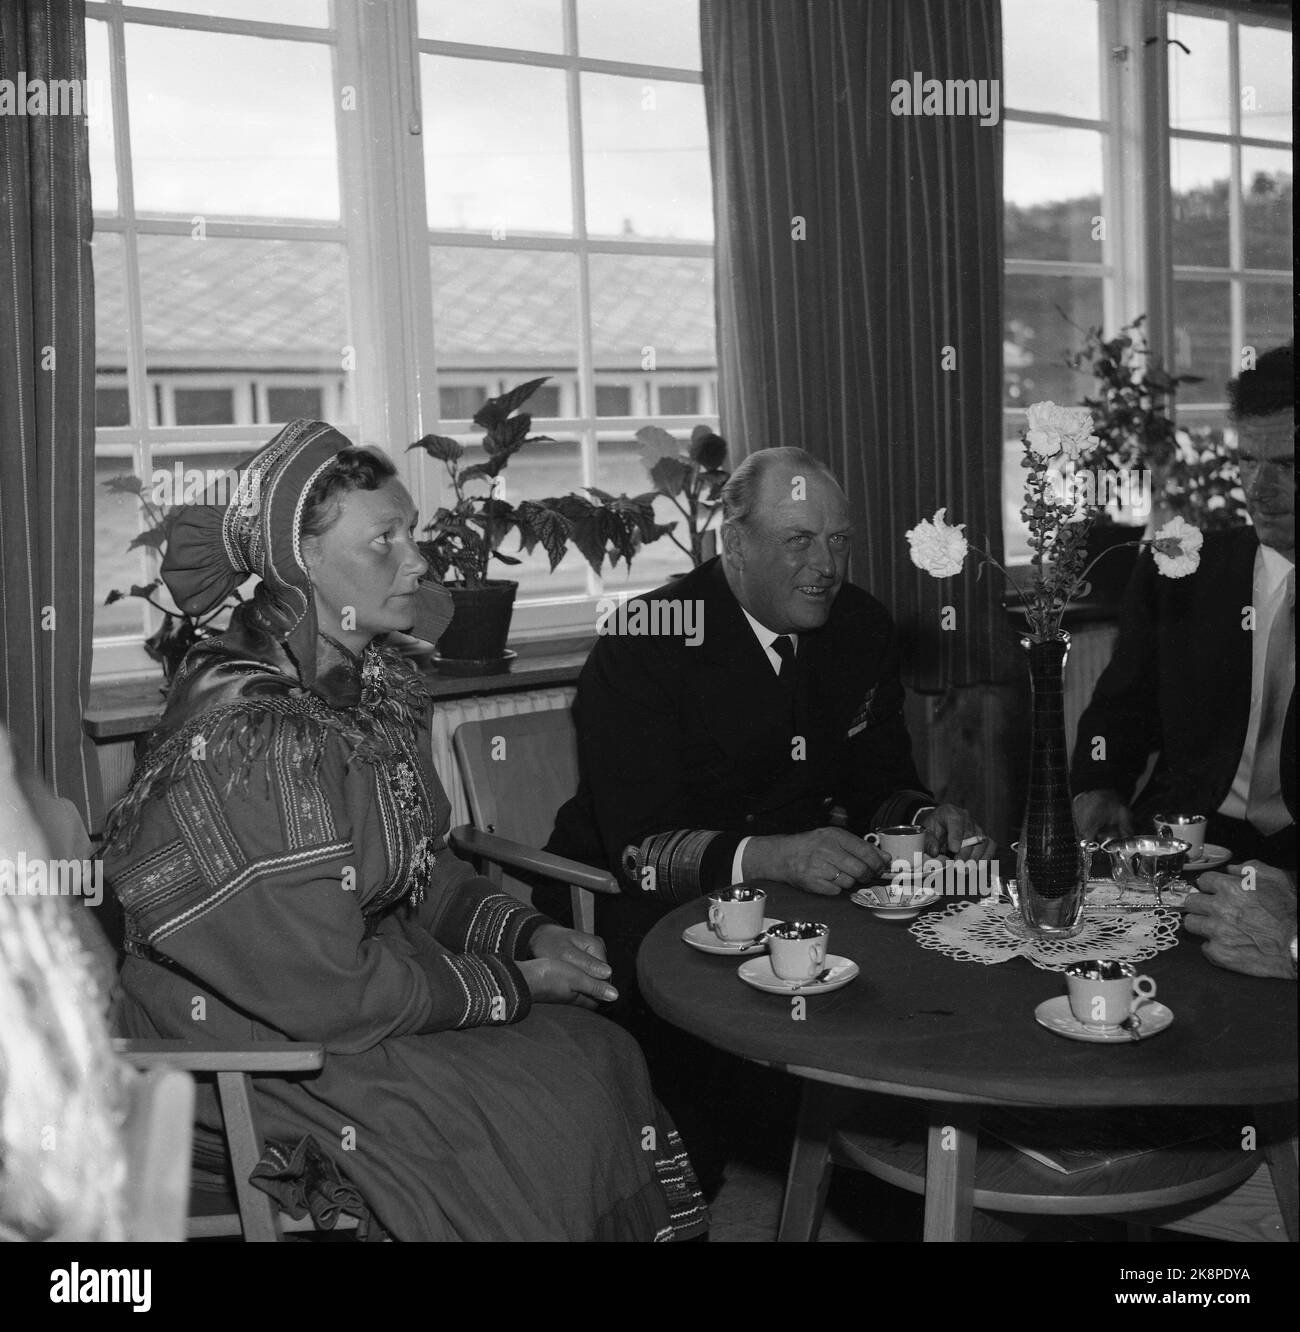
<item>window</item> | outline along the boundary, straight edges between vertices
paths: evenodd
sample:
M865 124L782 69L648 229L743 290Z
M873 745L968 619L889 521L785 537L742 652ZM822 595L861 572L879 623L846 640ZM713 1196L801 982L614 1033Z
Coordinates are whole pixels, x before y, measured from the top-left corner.
M535 375L550 377L528 406L553 443L520 452L501 481L511 500L590 486L636 494L649 488L633 435L655 417L690 416L667 425L685 440L697 414L716 411L711 199L700 70L697 0L660 0L652 17L638 0L425 0L395 7L352 0L223 0L87 0L87 30L90 115L97 337L97 480L132 472L147 484L176 468L235 468L266 441L275 425L300 416L330 420L358 443L375 443L392 453L425 515L442 501L443 476L406 443L434 429L478 443L469 421L484 399ZM127 548L143 521L136 499L98 485L96 525L96 675L149 667L140 645L159 615L136 598L104 606L106 593L157 577L157 555ZM551 577L539 553L510 573L522 582L514 624L527 634L592 627L591 601L603 589L575 554ZM685 558L666 540L608 581L616 588L653 586Z
M1102 324L1108 333L1144 312L1154 352L1177 372L1202 376L1204 384L1183 389L1178 406L1179 422L1193 429L1222 429L1225 419L1224 383L1241 370L1243 355L1289 341L1292 334L1292 127L1291 34L1289 21L1239 10L1127 0L1003 0L1006 232L1004 360L1004 533L1009 560L1028 559L1027 533L1018 515L1023 487L1018 436L1026 404L1044 398L1075 404L1093 385L1062 364L1089 325ZM1166 33L1167 97L1142 54L1153 31ZM1167 178L1170 189L1153 203L1145 194L1146 182Z

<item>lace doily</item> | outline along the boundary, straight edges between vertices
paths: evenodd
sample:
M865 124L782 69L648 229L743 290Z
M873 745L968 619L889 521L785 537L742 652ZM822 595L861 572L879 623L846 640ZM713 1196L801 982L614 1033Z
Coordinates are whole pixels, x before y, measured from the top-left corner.
M1149 895L1141 908L1115 904L1085 907L1083 930L1071 939L1043 940L1028 937L1019 926L1019 916L1010 902L988 898L972 902L959 902L940 912L934 911L921 915L909 928L923 947L941 951L956 959L992 965L1021 955L1041 969L1059 971L1074 962L1094 958L1140 962L1176 945L1181 913L1167 908L1152 908Z

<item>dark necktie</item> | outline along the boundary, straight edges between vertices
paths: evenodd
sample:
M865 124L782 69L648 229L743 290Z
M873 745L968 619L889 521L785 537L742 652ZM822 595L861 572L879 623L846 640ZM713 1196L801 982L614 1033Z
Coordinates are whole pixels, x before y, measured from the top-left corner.
M795 650L793 640L787 635L781 635L776 638L771 645L773 650L781 660L781 666L778 672L778 678L784 685L789 686L793 683Z

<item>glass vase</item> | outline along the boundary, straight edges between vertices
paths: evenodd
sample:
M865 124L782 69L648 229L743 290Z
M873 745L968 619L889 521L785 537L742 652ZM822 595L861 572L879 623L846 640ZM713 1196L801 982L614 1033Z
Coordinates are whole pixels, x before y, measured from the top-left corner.
M1021 869L1019 877L1019 911L1025 930L1044 939L1068 939L1081 931L1086 880L1081 864L1079 840L1073 816L1069 783L1063 697L1064 667L1070 643L1069 634L1059 630L1050 638L1025 637L1020 640L1028 659L1032 693L1032 714L1028 800L1021 842Z

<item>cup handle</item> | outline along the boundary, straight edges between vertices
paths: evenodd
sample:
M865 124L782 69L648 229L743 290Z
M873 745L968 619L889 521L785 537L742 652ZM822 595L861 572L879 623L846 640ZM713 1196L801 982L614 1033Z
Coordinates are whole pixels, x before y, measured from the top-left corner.
M1163 838L1171 838L1175 836L1172 826L1167 823L1157 823L1156 828L1159 835Z
M810 946L810 959L815 966L820 970L824 962L826 945L824 940L817 940Z
M869 832L864 835L863 840L870 845L880 846L880 838L878 834L874 832Z
M721 909L719 904L715 903L711 903L708 909L708 923L709 927L714 933L718 933L718 927L721 916Z
M1134 978L1133 985L1133 994L1136 1001L1133 1006L1134 1010L1155 998L1157 990L1155 979L1144 975Z

